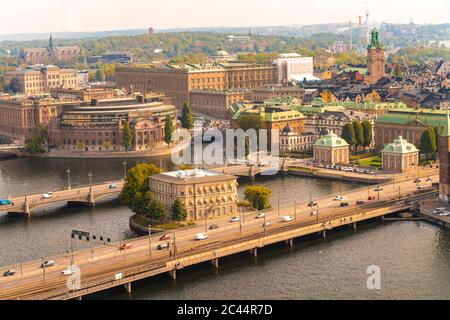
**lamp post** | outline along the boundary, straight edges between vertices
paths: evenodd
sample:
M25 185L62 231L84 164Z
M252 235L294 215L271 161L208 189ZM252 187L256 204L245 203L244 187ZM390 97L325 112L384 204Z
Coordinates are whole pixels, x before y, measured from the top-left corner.
M71 171L68 167L66 171L67 175L68 185L68 190L71 190L71 186L70 175Z
M124 159L123 163L124 173L124 178L126 181L127 177L127 163Z
M27 195L28 197L27 188L28 184L26 183L24 183L23 186L24 186L25 194L25 201L27 201Z
M92 190L92 178L93 176L91 172L90 171L88 175L89 179L89 185L91 192Z
M152 255L152 250L151 235L151 226L150 224L148 228L148 232L149 248L149 253L151 257Z
M8 196L8 200L11 200L12 199L10 187L10 181L11 181L10 177L7 177L7 182Z

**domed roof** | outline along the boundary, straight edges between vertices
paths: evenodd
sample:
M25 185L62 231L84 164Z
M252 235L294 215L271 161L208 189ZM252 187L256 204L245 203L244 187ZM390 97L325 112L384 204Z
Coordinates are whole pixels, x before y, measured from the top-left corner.
M403 139L400 135L399 138L393 141L393 143L388 144L383 150L382 152L391 153L405 154L410 153L419 152L415 145L412 144L407 142L407 140Z
M321 147L348 147L349 145L345 140L339 137L334 133L328 133L327 135L322 138L318 139L314 145L314 146Z
M220 57L225 57L229 56L229 53L221 48L223 47L221 45L220 47L219 45L218 50L215 54L215 56Z

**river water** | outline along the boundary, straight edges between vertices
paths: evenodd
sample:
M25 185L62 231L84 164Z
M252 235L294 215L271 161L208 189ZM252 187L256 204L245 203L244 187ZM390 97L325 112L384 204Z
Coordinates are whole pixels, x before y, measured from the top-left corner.
M312 238L297 240L293 250L281 245L262 249L257 259L241 255L221 260L220 271L214 271L206 264L186 269L180 272L176 283L166 275L134 284L132 295L127 295L120 289L110 291L91 297L98 299L358 299L396 299L405 298L428 299L450 299L450 235L448 231L420 222L370 222L359 225L358 230L336 230L326 239ZM71 209L56 207L33 213L31 220L15 219L0 216L0 265L13 265L22 260L38 259L66 252L70 246L70 233L73 228L112 238L116 241L137 236L128 227L129 210L115 201L108 201L92 209L83 208ZM88 173L93 172L93 182L112 181L123 177L123 160L20 159L0 162L0 197L6 197L9 191L14 195L23 195L26 188L29 193L39 193L67 187L67 168L70 168L71 186L88 184ZM273 190L272 203L276 206L279 200L281 205L299 201L308 201L311 193L313 197L334 194L361 187L354 183L344 183L287 176L259 178L256 183L268 186ZM380 266L382 290L368 290L366 283L368 277L367 268L373 265ZM156 159L145 160L158 165L162 162L166 170L173 169L168 159ZM250 182L240 181L239 194ZM129 167L142 160L127 160Z

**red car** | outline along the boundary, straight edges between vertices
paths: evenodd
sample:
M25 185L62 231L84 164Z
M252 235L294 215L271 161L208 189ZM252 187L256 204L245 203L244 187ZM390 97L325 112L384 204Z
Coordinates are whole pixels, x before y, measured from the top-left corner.
M128 250L132 248L132 245L127 243L122 245L119 247L120 252L121 251Z
M377 199L376 198L375 196L370 196L369 198L368 196L368 201L372 201Z
M170 236L168 235L164 235L158 239L160 240L158 241L166 241L170 240Z

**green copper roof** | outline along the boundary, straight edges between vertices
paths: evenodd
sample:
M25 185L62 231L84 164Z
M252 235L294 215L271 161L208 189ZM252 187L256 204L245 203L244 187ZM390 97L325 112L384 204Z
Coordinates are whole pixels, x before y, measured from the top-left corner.
M394 142L389 144L384 148L382 152L384 153L388 153L405 154L419 152L419 151L413 144L409 143L404 139L400 136L398 139L394 140Z
M322 138L318 139L314 145L314 146L321 147L345 147L350 145L343 139L339 137L334 133L330 133L328 134Z
M389 110L389 112L378 117L375 124L391 124L405 126L412 125L423 126L424 128L433 127L438 127L441 131L443 136L448 136L450 133L447 115L447 111L441 110L420 109L405 108L401 109Z
M380 42L379 38L379 34L380 34L378 30L377 29L373 29L371 33L371 42L368 47L369 51L371 49L379 49L384 48L384 45Z

